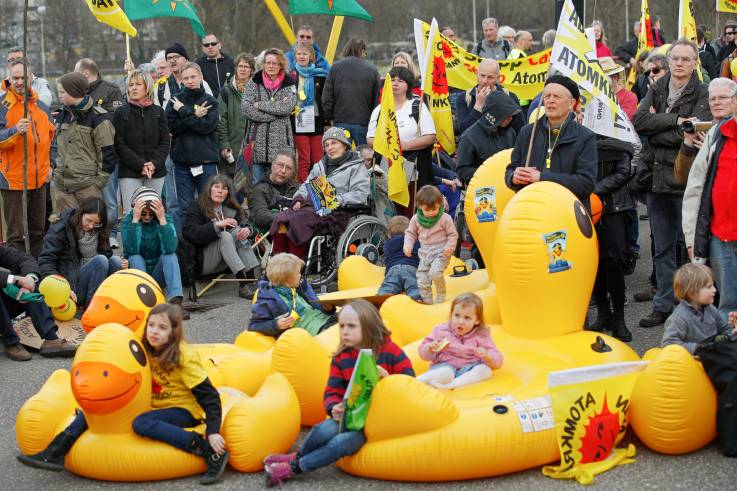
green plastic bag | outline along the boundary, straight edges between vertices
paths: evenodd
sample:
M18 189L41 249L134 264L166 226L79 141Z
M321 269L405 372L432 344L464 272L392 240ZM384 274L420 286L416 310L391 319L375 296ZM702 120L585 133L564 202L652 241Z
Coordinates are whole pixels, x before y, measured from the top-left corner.
M361 349L350 381L344 397L345 411L344 418L345 428L349 431L359 431L364 428L370 405L372 392L379 378L376 362L370 349Z
M17 300L21 302L39 302L43 301L43 295L39 293L35 292L24 292L18 299L18 294L20 289L17 285L13 284L8 285L2 289L5 294L9 297Z

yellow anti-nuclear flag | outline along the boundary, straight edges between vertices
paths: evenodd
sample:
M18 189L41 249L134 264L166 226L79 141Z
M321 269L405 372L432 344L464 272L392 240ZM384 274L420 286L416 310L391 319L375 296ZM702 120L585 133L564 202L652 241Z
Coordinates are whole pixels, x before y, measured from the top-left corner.
M680 0L679 11L679 37L688 39L698 45L697 41L696 24L693 8L693 0ZM703 75L701 69L701 65L698 53L696 57L697 66L696 70L700 81L703 81Z
M652 29L650 17L648 0L642 0L641 6L640 31L638 35L638 46L635 58L636 60L643 51L652 49L654 46L654 42L652 36ZM636 82L637 74L634 64L630 70L627 82L627 88L631 89Z
M137 31L116 1L117 0L86 0L87 5L92 13L98 21L116 29L132 37L137 36Z
M433 41L430 58L427 64L427 71L423 79L423 92L429 96L429 108L436 130L437 137L445 152L453 154L456 148L447 76L446 72L444 44L438 32Z
M388 162L388 198L405 207L409 205L409 192L406 174L403 165L404 160L401 150L394 99L391 82L391 78L387 76L385 80L379 116L373 146L374 150L386 158Z
M718 12L737 13L737 0L717 0L716 9Z

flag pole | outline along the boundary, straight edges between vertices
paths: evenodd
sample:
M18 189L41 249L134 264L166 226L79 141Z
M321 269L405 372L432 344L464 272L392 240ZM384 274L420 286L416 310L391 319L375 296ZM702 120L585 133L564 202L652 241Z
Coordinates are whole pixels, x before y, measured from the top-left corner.
M290 46L294 44L296 38L293 31L290 27L280 8L275 0L264 0L265 4L275 20Z
M128 62L128 74L129 76L133 69L132 56L131 58L130 45L130 37L126 32L125 36L126 46L126 59Z
M27 173L28 169L28 135L29 127L23 135L23 179L22 202L22 219L24 239L24 245L26 253L30 255L30 248L28 222L28 177ZM23 117L25 120L28 116L29 99L31 94L30 72L29 71L27 53L28 29L28 16L29 0L24 0L23 25L23 51L25 59L24 68L24 77L25 91L23 99Z
M325 58L327 59L328 63L332 64L334 59L344 21L344 16L335 16L325 54Z

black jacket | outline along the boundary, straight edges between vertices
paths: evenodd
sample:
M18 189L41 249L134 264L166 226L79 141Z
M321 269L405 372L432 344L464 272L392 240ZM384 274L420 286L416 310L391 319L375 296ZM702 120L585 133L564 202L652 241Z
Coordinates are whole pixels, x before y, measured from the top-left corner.
M215 241L219 240L220 230L215 227L214 223L205 213L200 206L198 201L194 200L184 214L182 224L182 236L185 242L195 248L196 267L194 269L198 277L201 273L201 267L203 263L203 253L206 246ZM243 221L244 216L240 214L236 214L236 221Z
M196 59L196 63L201 67L204 79L212 90L214 99L217 99L220 91L225 84L227 79L235 73L234 60L232 57L224 53L221 53L222 57L217 59L210 59L203 55Z
M101 78L99 78L90 84L88 93L95 104L102 107L111 114L124 103L124 97L118 86Z
M703 48L699 49L699 59L702 66L707 72L710 78L713 79L719 77L720 68L721 68L720 64L717 60L714 48L709 43L705 43Z
M364 126L368 126L372 111L378 104L378 97L380 86L380 79L377 69L366 60L351 56L335 62L328 73L322 95L322 103L324 110L324 117L326 121L350 123Z
M707 85L699 81L698 75L694 72L681 96L674 104L670 112L666 114L666 108L670 74L665 76L652 85L646 96L642 99L633 120L635 130L642 136L647 137L643 149L643 164L652 171L652 184L649 191L664 194L682 195L686 185L678 183L675 179L673 167L683 139L683 134L677 123L678 117L688 118L694 116L701 121L712 121L712 116L709 108ZM650 113L650 107L655 107L656 113Z
M217 101L201 88L193 90L184 87L177 97L185 105L177 111L173 109L174 103L168 104L166 111L169 129L172 136L170 155L174 162L193 167L207 163L217 163L219 159L219 145L217 131L219 120L219 107ZM193 106L202 106L207 103L210 108L207 114L202 117L196 117Z
M638 104L646 96L649 89L650 81L649 77L647 73L641 73L637 78L635 83L632 88L632 92L636 95L638 99Z
M134 104L126 103L117 110L113 116L113 124L115 128L115 148L120 160L119 178L140 178L144 163L153 162L155 166L154 179L166 176L165 161L169 152L170 138L166 113L162 108L156 105L151 105L145 108Z
M536 168L541 171L541 181L553 181L569 189L590 210L589 197L595 187L597 168L597 157L596 136L592 131L578 124L575 120L575 114L570 114L565 122L565 126L559 136L552 154L550 169L546 169L546 159L548 148L548 125L547 118L542 118L537 127L537 132L533 145L530 166ZM515 168L525 165L533 125L527 125L521 131L515 143L511 158L511 163L506 167L505 182L510 189L518 191L523 187L513 184L512 179Z
M461 134L469 128L481 117L482 113L478 111L474 108L476 101L476 86L466 92L462 92L456 95L454 126L455 134ZM518 133L526 123L524 112L521 112L514 116L510 126ZM513 93L505 91L501 85L498 84L496 89L505 93L519 106L519 98Z
M44 238L43 248L38 260L41 275L44 277L55 274L65 277L73 290L77 285L78 276L81 265L81 260L78 248L76 232L69 222L70 217L77 211L74 207L61 212L59 221L51 224ZM98 254L104 255L108 258L112 256L112 252L109 248L103 249L101 240L98 249Z
M288 182L280 186L274 185L267 174L264 179L255 186L249 194L248 206L249 212L249 219L255 226L262 230L268 230L275 216L282 207L291 205L291 200L299 186L294 182Z
M630 143L615 139L602 137L597 137L597 157L598 165L597 182L595 186L594 193L600 197L604 206L603 213L607 214L621 212L635 208L636 204L634 198L626 186L632 175L630 162L634 154L634 148Z
M0 271L0 287L4 288L7 283L8 274L25 276L32 273L40 277L40 269L35 259L30 255L22 252L10 246L0 246L0 267L8 271Z

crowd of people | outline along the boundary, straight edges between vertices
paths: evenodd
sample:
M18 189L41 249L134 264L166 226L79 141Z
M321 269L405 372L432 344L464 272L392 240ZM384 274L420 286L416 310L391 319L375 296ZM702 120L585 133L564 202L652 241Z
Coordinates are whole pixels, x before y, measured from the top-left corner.
M0 108L0 183L8 243L0 248L0 265L10 270L0 281L32 293L40 279L57 273L68 280L81 313L105 277L126 267L147 271L165 290L169 304L183 303L183 283L227 271L243 282L238 295L254 300L248 329L275 337L296 326L316 335L337 320L333 307L321 304L302 273L311 239L318 233L340 237L357 207L366 207L383 185L380 157L374 155L383 76L366 58L367 42L351 38L332 66L320 51L312 27L302 26L288 52L272 47L259 54L226 55L214 33L202 38L203 55L193 62L183 45L176 42L137 68L128 60L123 90L102 78L96 62L85 57L56 83L59 108L52 111L52 93L46 81L36 77L21 50L10 49ZM414 57L397 52L388 71L402 152L417 170L408 206L394 205L384 248L386 275L379 293L404 293L423 303L445 302L444 271L460 239L453 220L462 190L487 158L504 149L512 150L504 181L514 192L539 181L552 181L570 190L589 211L593 195L603 204L598 224L599 262L593 295L597 317L586 329L610 332L625 343L633 339L625 320L625 280L639 257L639 220L650 218L652 264L651 284L633 299L652 302L652 312L638 322L643 329L665 324L664 342L692 347L712 333L732 333L737 311L737 85L737 22L727 21L722 36L710 45L700 28L698 44L682 38L649 53L638 53L636 40L611 50L601 21L592 24L600 64L642 142L635 145L595 134L582 124L582 97L577 83L560 74L550 74L536 99L522 100L500 84L500 60L528 56L536 43L531 33L486 18L482 23L484 38L471 50L482 57L473 89L454 92L452 104L458 149L443 162L433 120L422 96ZM374 348L381 374L414 373L403 351L393 344L373 305L358 301L340 311L341 346L333 362L324 404L331 419L315 428L297 454L273 456L266 466L272 485L356 452L365 441L362 432L339 432L346 373L361 347ZM434 365L422 380L439 387L452 387L488 378L504 361L485 327L479 298L466 293L453 301L450 320L433 331L420 348L420 355ZM184 344L181 353L156 362L170 367L177 358L192 364L191 405L207 412L208 440L182 435L181 430L158 433L154 416L137 418L136 432L206 457L210 482L223 472L213 453L222 454L226 446L214 421L220 410L210 396L211 387ZM26 309L43 339L42 356L71 356L76 348L60 338L44 304L23 304L3 294L0 321L6 356L18 361L32 358L12 331L12 316ZM184 313L177 308L152 311L144 343L154 358L162 354L160 347L179 342ZM79 417L56 445L25 463L59 462L85 427ZM326 181L335 193L329 212L316 208L307 189L312 181ZM272 254L264 271L252 248L256 237L269 232ZM28 187L27 228L32 250L26 255L21 195ZM652 33L656 47L667 43L656 16ZM544 49L553 45L556 31L547 31L540 41ZM191 420L178 414L165 424L186 427ZM24 141L28 141L27 177L23 177ZM442 34L455 40L452 27L442 27ZM638 216L638 203L646 205L648 215ZM627 72L635 72L634 85L627 86Z

